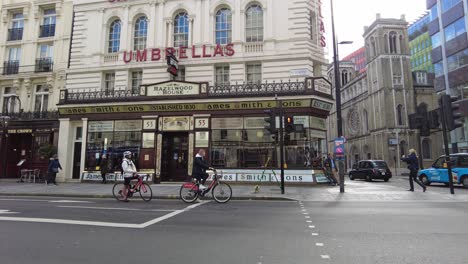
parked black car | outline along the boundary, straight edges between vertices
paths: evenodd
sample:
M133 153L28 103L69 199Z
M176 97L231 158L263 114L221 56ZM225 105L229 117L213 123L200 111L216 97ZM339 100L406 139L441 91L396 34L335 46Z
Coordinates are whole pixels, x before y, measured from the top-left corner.
M382 179L387 183L392 176L392 174L386 162L381 160L362 160L355 164L354 164L352 169L349 173L350 180L359 179L364 179L367 181L371 181L374 179Z

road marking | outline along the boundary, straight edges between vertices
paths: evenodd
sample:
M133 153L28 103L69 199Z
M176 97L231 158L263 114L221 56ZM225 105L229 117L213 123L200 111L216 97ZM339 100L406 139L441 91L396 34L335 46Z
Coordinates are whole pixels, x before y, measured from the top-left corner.
M310 220L305 221L308 223L312 223L312 221Z
M53 200L48 202L53 203L92 203L88 201L83 201L69 200Z
M155 212L170 212L177 211L177 209L142 209L126 208L122 208L104 207L96 207L78 206L58 206L56 207L63 208L70 208L89 209L108 210L113 210L132 211L136 211Z
M12 212L9 210L0 210L0 214L15 214L19 212Z
M306 212L302 214L307 215L310 214Z
M309 219L311 217L309 216L305 216L306 219Z
M154 219L141 224L117 223L108 222L90 221L69 220L65 219L59 219L37 218L15 217L0 217L0 221L11 221L24 222L47 223L65 224L74 225L99 226L104 227L132 228L142 229L154 224L160 222L197 207L211 201L205 201L200 203L192 205L180 210L175 211L166 215Z
M321 255L321 258L324 259L330 259L330 256L328 255Z
M309 229L310 228L312 229L316 227L313 225L309 225Z
M318 236L320 234L316 233L313 233L310 235L314 236Z
M306 210L304 209L301 211L306 212Z
M322 247L325 245L322 243L316 243L316 246L318 247Z

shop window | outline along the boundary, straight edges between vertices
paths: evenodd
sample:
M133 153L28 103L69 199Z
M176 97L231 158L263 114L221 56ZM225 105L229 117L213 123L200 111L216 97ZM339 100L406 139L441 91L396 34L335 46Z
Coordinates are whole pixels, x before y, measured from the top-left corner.
M143 148L153 149L155 146L155 133L143 133L142 145L142 149Z
M147 36L148 26L148 20L146 16L140 16L136 21L134 29L134 50L141 50L146 49Z
M102 155L105 151L109 153L113 153L113 132L89 132L88 137L86 149L86 170L94 170L97 165L99 164L99 160Z
M247 64L246 71L247 78L247 82L251 84L256 84L261 83L262 79L262 65L260 64Z
M49 134L43 135L37 134L33 137L34 143L33 144L34 150L33 149L34 156L33 154L33 159L37 161L47 159L51 157L44 157L39 153L39 149L44 146L49 145L50 143L51 136Z
M263 12L262 8L258 5L254 4L254 5L249 6L246 12L246 30L245 28L246 36L246 42L262 42L263 40L263 33L264 29L263 24Z
M230 77L230 69L229 65L224 65L226 66L216 66L215 71L215 76L216 80L215 81L215 85L229 85L230 83L229 79Z
M44 85L37 85L36 87L35 96L35 100L34 111L37 112L46 112L48 109L48 104L49 88L48 88Z
M110 25L109 29L108 46L108 53L114 53L119 52L120 48L120 43L121 25L121 21L118 19L113 21Z
M232 14L230 9L226 8L222 8L217 12L216 17L216 25L215 32L216 40L216 44L220 44L223 45L231 43L232 35Z
M188 14L186 12L182 12L178 14L177 14L174 20L174 47L186 47L188 46L189 26Z
M83 127L77 127L76 130L75 136L75 140L81 141L82 140L83 132Z

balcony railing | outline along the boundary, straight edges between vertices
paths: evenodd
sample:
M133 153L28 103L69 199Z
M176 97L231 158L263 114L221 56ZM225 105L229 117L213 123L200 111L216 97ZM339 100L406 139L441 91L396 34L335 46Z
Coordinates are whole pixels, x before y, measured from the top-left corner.
M33 112L25 112L1 113L2 116L9 116L11 120L21 120L25 121L32 120L51 120L58 119L59 115L58 111L35 111Z
M66 103L72 103L91 102L114 101L119 101L126 100L140 96L139 91L131 90L114 90L100 91L92 90L81 89L72 91L64 90L61 92L66 91L65 100Z
M35 70L35 72L51 72L53 69L53 63L52 58L39 58L41 59L36 59Z
M8 29L8 41L11 41L22 40L23 32L23 28L14 28L12 29Z
M306 87L304 82L294 82L290 81L288 82L275 82L253 83L237 83L233 85L219 85L209 86L208 91L208 96L212 97L231 96L265 96L279 94L287 94L292 95L305 93Z
M255 42L253 43L245 43L244 46L244 53L259 53L263 52L263 42Z
M6 61L4 62L3 71L3 75L7 75L18 74L19 70L19 61Z
M55 24L51 24L47 25L41 25L40 28L40 32L39 36L40 38L49 37L53 37L55 34Z

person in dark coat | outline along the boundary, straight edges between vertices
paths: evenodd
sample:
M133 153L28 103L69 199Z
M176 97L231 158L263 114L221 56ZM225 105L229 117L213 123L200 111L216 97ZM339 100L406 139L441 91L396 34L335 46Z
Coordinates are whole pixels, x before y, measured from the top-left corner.
M419 162L416 151L414 149L410 149L409 151L410 153L408 157L403 157L400 159L408 164L408 169L410 170L410 174L409 178L410 188L408 191L410 191L414 192L414 187L413 180L419 185L423 188L423 192L427 191L426 190L426 186L418 179L417 175L419 168Z
M58 173L59 169L62 170L62 168L57 155L55 155L49 160L48 169L48 179L47 184L52 184L57 185L56 180L56 174Z
M107 182L106 177L107 172L108 174L109 166L109 162L105 153L101 157L99 165L100 166L100 170L102 178L102 183L105 184Z
M207 175L206 170L211 169L204 158L205 158L206 154L206 152L204 149L200 149L196 155L194 161L192 172L192 177L196 179L200 182L200 186L198 187L202 190L207 188L204 185L206 181L207 177Z

